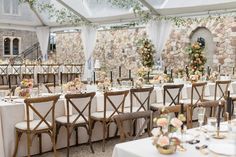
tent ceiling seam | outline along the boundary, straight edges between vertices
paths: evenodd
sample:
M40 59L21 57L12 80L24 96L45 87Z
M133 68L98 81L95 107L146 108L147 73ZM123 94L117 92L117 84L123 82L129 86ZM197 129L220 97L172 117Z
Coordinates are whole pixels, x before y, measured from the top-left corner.
M75 10L64 2L65 1L59 0L55 0L69 10L72 11L72 12L83 20L89 23L93 23L92 22L82 15L77 11Z
M142 4L150 10L152 14L157 15L155 16L160 16L160 15L152 5L145 0L139 0Z

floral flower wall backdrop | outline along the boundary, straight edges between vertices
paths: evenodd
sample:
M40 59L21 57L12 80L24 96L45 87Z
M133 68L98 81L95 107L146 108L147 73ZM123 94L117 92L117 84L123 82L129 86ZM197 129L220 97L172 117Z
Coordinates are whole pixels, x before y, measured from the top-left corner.
M205 27L211 32L213 36L213 40L216 46L216 49L213 55L213 65L209 65L215 69L216 71L219 64L222 64L222 72L226 72L230 73L232 71L232 67L235 66L236 58L236 23L233 17L229 17L219 21L211 20L200 23L191 23L187 26L179 26L181 27L174 26L169 40L167 41L166 46L162 53L164 64L170 68L183 68L187 65L189 61L188 54L186 50L190 42L190 38L192 33L196 28L201 27ZM146 33L145 28L138 28L134 29L122 29L112 30L98 31L97 37L97 41L94 54L94 60L97 59L101 60L102 68L107 71L113 70L114 79L118 74L118 66L122 65L122 75L128 77L128 69L131 69L136 72L141 63L139 59L139 55L137 52L137 41L142 38L146 37ZM61 62L66 61L72 60L78 63L83 63L84 59L83 48L81 42L80 33L57 33L57 60Z

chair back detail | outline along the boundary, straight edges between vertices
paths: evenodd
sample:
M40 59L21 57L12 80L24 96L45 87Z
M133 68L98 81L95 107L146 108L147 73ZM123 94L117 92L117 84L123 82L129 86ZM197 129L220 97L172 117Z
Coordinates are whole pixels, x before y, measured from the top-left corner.
M42 123L46 124L49 129L54 129L55 125L55 106L60 96L61 95L57 95L53 96L44 97L36 98L28 98L24 100L24 101L26 105L26 112L27 126L27 130L33 132L37 130ZM39 119L39 123L33 128L30 128L30 110L35 114L36 114ZM49 105L47 104L51 102L51 105L46 107L50 108L48 109L47 110L45 115L44 115L39 111L39 107L35 107L35 103L36 104L40 105L38 106ZM51 114L51 119L52 123L51 124L45 119L50 118L50 112Z
M104 95L104 118L110 120L111 120L111 119L114 115L119 114L124 112L124 106L125 100L129 92L127 89L126 91L110 92L105 92ZM119 101L120 99L121 101L117 103L118 102L114 102L113 98L117 97L115 98L120 97ZM111 111L112 112L107 118L107 111Z
M193 83L192 85L191 92L191 105L194 105L198 103L198 102L202 102L203 100L204 95L205 87L207 84L207 82L201 82L197 83ZM193 101L196 100L196 102Z
M170 85L165 85L163 86L164 90L163 101L164 105L167 106L166 104L168 97L170 100L170 104L169 102L168 106L174 105L178 105L179 104L182 88L185 86L182 84L172 84Z
M217 100L215 101L223 99L226 95L227 96L228 89L229 85L231 82L231 80L221 81L217 80L219 81L216 81L215 88L214 96L214 100Z
M150 106L150 98L151 94L154 89L154 87L150 87L152 88L138 88L134 89L136 88L130 90L130 97L131 103L130 110L131 108L130 112L132 113L133 112L138 112L143 109L143 111L145 111L149 110ZM139 107L136 111L133 111L133 108L134 106ZM133 102L135 101L136 103Z
M66 112L68 113L73 112L69 110L71 109L72 111L74 109L76 112L76 119L75 117L72 123L71 123L70 118L70 114L67 114L67 124L70 124L72 126L74 126L79 118L83 118L81 119L87 124L89 124L89 118L88 120L85 116L91 117L91 106L92 100L94 97L96 93L94 92L91 93L77 94L67 94L65 95L66 101ZM77 105L76 103L72 101L75 100L79 100ZM86 99L86 100L85 104L82 99ZM71 108L69 107L70 104L73 107ZM88 113L85 113L86 112Z

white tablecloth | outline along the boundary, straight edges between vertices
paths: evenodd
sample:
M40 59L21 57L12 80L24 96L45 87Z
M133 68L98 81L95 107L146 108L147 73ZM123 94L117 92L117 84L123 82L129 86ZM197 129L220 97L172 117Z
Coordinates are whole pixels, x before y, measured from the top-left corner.
M113 153L112 157L164 157L168 156L173 157L204 157L202 156L209 157L223 157L223 155L217 155L213 153L210 150L208 155L203 155L199 150L195 149L195 146L208 145L208 146L212 144L223 143L232 144L236 145L236 143L235 139L232 139L232 134L227 134L227 138L222 140L219 140L211 138L210 140L206 140L205 138L205 134L201 132L200 136L201 135L198 139L200 139L200 143L198 144L191 145L191 144L184 143L183 146L188 149L187 150L186 152L182 152L178 151L174 154L168 155L163 155L159 153L155 146L152 145L152 140L151 138L147 138L129 142L118 144L114 147ZM197 129L191 129L193 130L189 130L186 132L192 135L195 136L199 135L199 131L195 130Z

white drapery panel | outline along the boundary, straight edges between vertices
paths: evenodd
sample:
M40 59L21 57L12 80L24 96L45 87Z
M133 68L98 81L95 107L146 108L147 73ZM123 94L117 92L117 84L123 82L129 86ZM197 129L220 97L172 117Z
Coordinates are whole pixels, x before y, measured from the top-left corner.
M96 27L90 26L84 26L80 29L82 30L81 33L82 42L84 50L85 59L84 74L84 79L87 80L87 78L91 78L93 67L93 62L92 58L95 46L96 45L97 31Z
M162 19L163 20L155 21L153 20L149 21L146 27L147 34L149 39L151 40L154 45L156 52L156 59L160 59L160 61L162 61L161 54L168 39L171 31L172 25L171 21L166 20Z
M37 37L39 42L42 55L42 60L44 61L48 59L48 55L47 50L48 52L49 35L50 32L49 27L37 27L36 30Z

